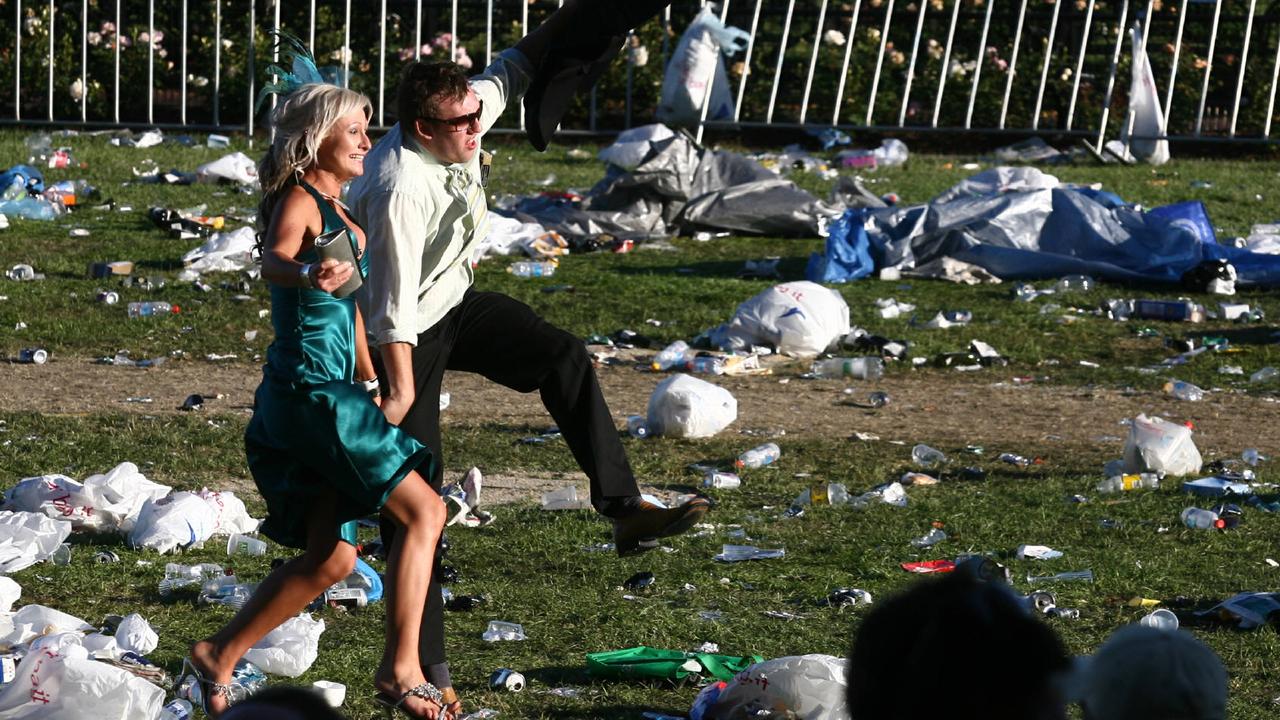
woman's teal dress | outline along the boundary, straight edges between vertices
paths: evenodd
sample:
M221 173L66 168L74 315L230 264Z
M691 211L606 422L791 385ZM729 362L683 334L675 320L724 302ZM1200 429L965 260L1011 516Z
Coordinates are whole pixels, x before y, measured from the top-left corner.
M332 488L337 493L337 535L355 545L355 520L377 511L397 484L412 470L431 478L433 457L427 448L387 420L360 383L355 383L355 302L352 296L341 299L317 289L270 286L274 340L268 350L263 380L256 391L254 413L244 436L249 467L268 510L261 531L282 546L305 548L309 516L323 489ZM339 215L309 184L301 183L320 206L325 231L345 228L352 243L357 239ZM298 256L301 262L319 262L315 249ZM361 275L367 275L367 258L358 253Z

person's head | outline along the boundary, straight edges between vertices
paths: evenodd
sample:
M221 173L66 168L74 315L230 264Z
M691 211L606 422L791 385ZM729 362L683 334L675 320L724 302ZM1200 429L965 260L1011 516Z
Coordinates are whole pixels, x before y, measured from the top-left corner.
M1031 720L1064 718L1064 704L1057 689L1058 675L1070 667L1069 658L1054 631L1028 613L1022 601L1001 583L984 581L958 571L938 580L925 580L871 608L857 633L850 659L847 690L850 715L853 720Z
M356 92L329 84L306 84L282 98L271 115L276 137L258 167L258 175L263 193L263 204L259 214L260 222L268 223L275 194L292 179L313 168L321 168L335 175L343 182L363 173L363 156L369 148L367 128L372 109L368 98Z
M1222 662L1210 648L1186 631L1130 625L1115 631L1092 657L1082 658L1077 692L1085 720L1222 720L1226 717L1227 675Z
M232 706L220 716L224 720L346 720L345 716L329 706L319 693L302 687L285 685L265 689Z
M481 101L471 88L464 70L455 63L446 61L428 62L418 61L407 66L402 74L397 95L398 119L402 132L410 134L421 146L442 163L464 163L470 161L477 151L482 107Z

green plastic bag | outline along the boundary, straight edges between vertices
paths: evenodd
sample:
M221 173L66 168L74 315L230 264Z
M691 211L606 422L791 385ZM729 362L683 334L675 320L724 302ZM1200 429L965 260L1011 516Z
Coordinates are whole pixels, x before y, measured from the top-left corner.
M694 673L704 673L726 681L753 664L764 661L761 656L731 656L708 653L676 651L639 646L631 648L586 654L588 674L596 677L613 678L642 678L678 681Z

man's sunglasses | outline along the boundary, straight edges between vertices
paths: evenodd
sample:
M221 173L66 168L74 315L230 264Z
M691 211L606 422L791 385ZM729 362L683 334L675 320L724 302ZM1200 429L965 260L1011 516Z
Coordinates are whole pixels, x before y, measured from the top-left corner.
M461 132L475 125L477 132L480 128L480 123L483 110L483 102L479 101L478 109L472 113L446 119L429 117L424 117L421 119L438 123L448 128L450 132Z

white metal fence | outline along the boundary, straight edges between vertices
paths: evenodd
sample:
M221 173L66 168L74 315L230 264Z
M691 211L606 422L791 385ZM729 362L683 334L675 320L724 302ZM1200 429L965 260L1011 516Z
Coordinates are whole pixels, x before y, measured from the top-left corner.
M714 11L727 23L749 31L751 39L744 52L726 58L734 104L731 117L703 117L702 127L831 127L855 130L1079 136L1099 145L1127 123L1130 51L1127 29L1135 23L1152 62L1169 139L1270 143L1280 62L1280 8L1249 0L802 0L723 0ZM164 0L9 0L8 18L0 17L0 86L12 87L12 97L0 99L0 123L81 126L136 126L255 131L254 97L271 52L267 30L283 28L307 41L330 78L365 92L373 99L376 126L394 123L393 89L402 63L429 54L481 66L561 4L556 0ZM564 125L570 130L613 131L652 121L664 65L700 4L678 1L661 17L635 30L634 44L645 50L624 52L590 97L576 107ZM508 130L523 126L517 110L502 119Z

